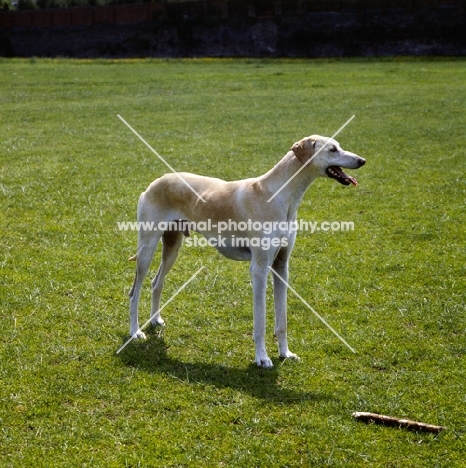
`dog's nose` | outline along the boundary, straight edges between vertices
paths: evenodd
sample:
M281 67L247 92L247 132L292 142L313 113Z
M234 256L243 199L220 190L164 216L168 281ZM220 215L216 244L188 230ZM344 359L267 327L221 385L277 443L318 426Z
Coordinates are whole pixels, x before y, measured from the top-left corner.
M362 158L360 158L359 165L359 167L362 167L366 162L366 160Z

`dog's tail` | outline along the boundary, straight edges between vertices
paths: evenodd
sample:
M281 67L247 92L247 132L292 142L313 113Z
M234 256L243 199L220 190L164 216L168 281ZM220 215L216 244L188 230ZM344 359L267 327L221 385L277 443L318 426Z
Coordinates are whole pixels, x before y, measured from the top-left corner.
M128 261L136 261L137 259L137 254L135 254L135 255L129 258Z

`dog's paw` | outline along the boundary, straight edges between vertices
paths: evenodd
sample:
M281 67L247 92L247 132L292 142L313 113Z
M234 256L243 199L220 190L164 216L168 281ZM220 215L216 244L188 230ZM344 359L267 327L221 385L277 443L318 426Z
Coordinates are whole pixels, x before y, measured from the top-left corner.
M300 361L300 360L299 356L293 353L288 350L286 353L280 354L280 358L283 359L290 359L298 361Z
M151 322L150 322L153 327L164 327L165 325L165 323L163 319L162 319L160 315L157 315L159 316L155 316L152 320L151 318Z
M261 356L257 357L255 361L258 367L267 368L272 368L273 366L272 360L267 356L265 356L259 357Z
M131 337L135 340L145 340L146 338L146 334L139 329L136 332L131 335Z

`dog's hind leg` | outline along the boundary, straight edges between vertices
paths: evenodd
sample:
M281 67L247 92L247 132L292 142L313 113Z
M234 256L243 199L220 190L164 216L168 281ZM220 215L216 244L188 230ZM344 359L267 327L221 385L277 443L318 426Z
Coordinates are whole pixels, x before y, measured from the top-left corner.
M165 231L162 237L162 242L163 246L162 253L162 260L157 273L152 282L152 296L151 319L151 324L155 326L158 325L164 325L164 323L159 312L161 295L164 284L164 279L176 261L180 248L183 242L183 233L179 231Z
M136 272L134 282L129 294L130 300L130 335L135 338L145 338L144 333L139 329L138 312L138 306L142 284L150 266L150 264L160 238L160 235L156 235L152 232L139 231L139 233Z

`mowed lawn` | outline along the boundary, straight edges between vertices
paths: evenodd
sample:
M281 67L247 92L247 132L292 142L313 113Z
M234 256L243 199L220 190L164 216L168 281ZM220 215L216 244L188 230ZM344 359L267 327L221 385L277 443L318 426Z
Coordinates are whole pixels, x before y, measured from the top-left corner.
M317 60L197 60L72 61L68 60L0 60L0 465L6 467L293 467L297 466L374 467L462 467L466 455L465 160L466 61L453 59ZM290 290L289 295L289 342L302 361L280 361L273 335L272 287L268 291L267 346L275 365L271 371L253 365L252 294L248 263L227 261L213 249L185 247L167 280L162 301L168 300L202 265L206 268L164 309L165 329L149 331L147 341L131 342L120 354L116 353L129 336L128 297L135 266L126 260L136 252L137 233L120 231L117 222L136 220L136 200L151 181L170 170L117 118L119 113L176 169L232 180L256 176L270 169L300 138L315 133L330 136L353 115L355 119L337 136L341 146L366 158L366 166L350 173L358 179L358 187L344 187L331 180L318 179L305 195L297 219L321 223L353 222L352 231L299 231L290 266L290 285L357 351L354 355ZM354 411L371 411L447 427L438 435L360 423L351 418ZM141 323L148 319L150 307L150 282L147 278L141 297ZM150 274L154 276L160 255L158 251Z

